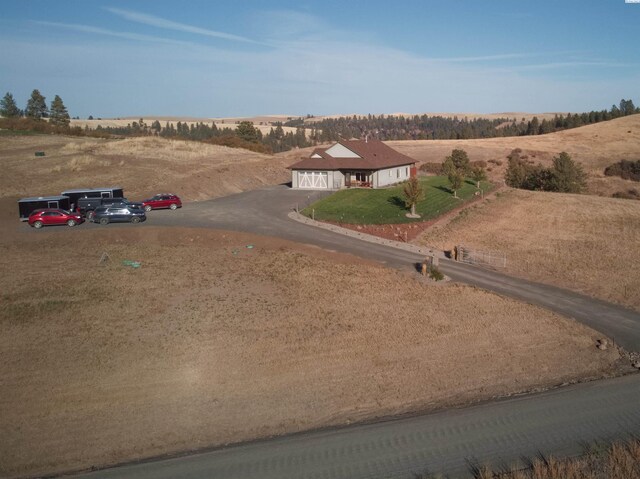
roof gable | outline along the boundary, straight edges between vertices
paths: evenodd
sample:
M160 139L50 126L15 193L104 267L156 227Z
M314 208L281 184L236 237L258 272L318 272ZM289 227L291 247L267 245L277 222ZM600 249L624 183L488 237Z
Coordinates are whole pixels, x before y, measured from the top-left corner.
M313 151L310 157L303 159L288 168L293 169L338 170L344 169L361 170L376 170L400 166L415 164L415 160L400 153L378 140L343 140L326 149L318 148Z
M361 156L341 143L339 142L325 150L325 153L335 158L361 158Z

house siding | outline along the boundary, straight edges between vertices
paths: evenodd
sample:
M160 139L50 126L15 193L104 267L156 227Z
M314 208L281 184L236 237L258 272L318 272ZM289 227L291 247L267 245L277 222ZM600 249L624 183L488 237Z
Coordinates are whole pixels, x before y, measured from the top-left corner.
M398 183L404 181L408 180L410 176L410 165L401 166L378 170L376 173L374 183L375 187L382 187Z
M329 175L331 180L329 185L330 189L340 189L344 187L345 187L345 178L344 174L340 171L329 171L330 175Z

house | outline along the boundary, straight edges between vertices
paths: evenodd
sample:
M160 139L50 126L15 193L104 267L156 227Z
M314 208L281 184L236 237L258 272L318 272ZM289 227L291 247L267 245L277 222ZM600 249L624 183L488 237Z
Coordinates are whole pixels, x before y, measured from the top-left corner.
M407 180L416 174L415 160L396 151L379 140L368 139L363 140L343 140L327 148L316 148L309 157L305 158L289 167L292 173L292 189L321 189L334 190L353 187L380 188Z

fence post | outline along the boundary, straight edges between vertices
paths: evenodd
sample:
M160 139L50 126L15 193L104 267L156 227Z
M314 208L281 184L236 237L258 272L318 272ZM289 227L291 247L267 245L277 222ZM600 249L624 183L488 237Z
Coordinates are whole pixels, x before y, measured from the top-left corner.
M312 220L316 221L315 220L315 209L312 209Z

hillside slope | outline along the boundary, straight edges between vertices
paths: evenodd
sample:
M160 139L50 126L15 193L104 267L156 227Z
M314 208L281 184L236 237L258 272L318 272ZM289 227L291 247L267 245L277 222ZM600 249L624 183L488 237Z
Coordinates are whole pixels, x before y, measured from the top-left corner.
M512 190L508 191L464 211L447 223L435 226L421 235L415 242L447 250L458 244L474 249L505 252L507 256L507 272L539 282L549 283L577 291L608 301L616 302L640 311L640 201L605 198L593 196Z
M285 168L287 161L277 157L259 154L245 150L201 143L155 138L135 138L120 140L106 140L44 135L0 137L0 166L4 174L0 177L0 195L7 197L39 196L59 193L66 189L120 185L130 199L139 199L149 194L166 191L174 192L187 200L198 200L222 196L288 180L289 176ZM45 151L46 157L34 157L34 151Z
M435 140L393 141L385 142L390 146L407 155L421 162L441 162L455 147L466 150L471 160L501 160L502 165L489 164L491 178L497 181L502 181L507 162L506 157L514 148L521 148L531 161L548 165L559 152L566 151L577 161L581 163L589 175L589 193L610 196L613 192L628 188L629 183L623 180L604 177L603 172L605 167L622 159L636 160L640 158L640 114L609 121L549 134L536 136L512 137L466 140Z

